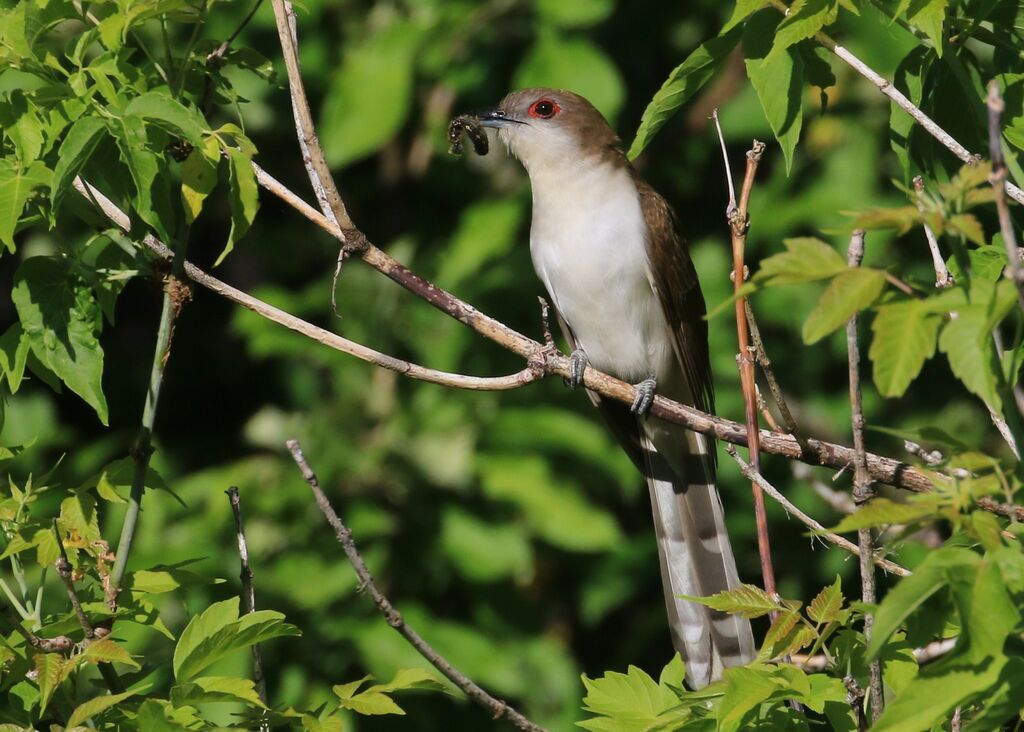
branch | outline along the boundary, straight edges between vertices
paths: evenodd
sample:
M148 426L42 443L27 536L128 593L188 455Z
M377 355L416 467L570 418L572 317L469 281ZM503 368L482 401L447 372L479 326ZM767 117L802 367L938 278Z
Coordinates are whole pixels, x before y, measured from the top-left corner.
M982 497L976 500L976 505L982 509L1014 520L1018 522L1024 522L1024 506L1020 506L1008 503L1003 503L997 502L990 497Z
M757 169L765 147L764 143L754 140L752 147L746 154L746 168L738 204L734 194L728 158L724 157L723 161L726 168L730 194L727 216L731 237L734 291L738 296L742 288L747 270L744 260L746 235L749 228L748 204ZM749 458L755 472L760 472L760 448L756 384L747 317L748 308L746 298L738 297L735 304L739 373L744 399ZM771 597L777 595L770 545L770 539L763 495L756 482L751 482L753 496L758 545L764 589ZM717 113L714 117L724 155L726 149Z
M846 324L851 420L855 455L853 500L858 505L867 503L874 495L871 478L868 472L864 436L865 421L863 414L859 367L860 357L857 328L858 316L855 312ZM874 553L874 541L870 528L860 528L858 532L862 602L872 606L876 601L876 590L874 568L871 559ZM884 711L884 702L881 663L877 658L869 664L869 687L872 722L877 721ZM864 257L865 243L865 232L860 228L853 232L848 249L848 265L852 268L859 267ZM870 643L873 626L873 614L867 611L864 616L864 633L866 641Z
M0 618L10 626L16 632L23 637L28 645L35 649L45 653L57 653L68 654L74 647L74 642L70 637L62 635L51 638L41 638L23 625L18 618L11 617L8 606L0 606Z
M546 373L569 377L569 359L484 314L409 270L371 244L363 254L364 260L432 305L500 346L529 360L543 356ZM336 349L366 360L366 348L319 328L236 289L186 262L185 274L198 284L261 315ZM650 411L654 416L729 443L746 446L747 438L744 426L657 395ZM765 430L760 433L761 448L766 452L812 464L841 469L853 462L853 449L809 437L804 450L793 436L775 434ZM935 474L926 472L905 462L869 453L867 458L872 480L917 492L931 492ZM635 387L589 367L585 375L584 386L607 398L631 404L635 397ZM295 208L334 236L341 236L338 228L258 168L260 183L287 201L297 201ZM105 196L81 178L75 178L74 187L97 207L118 227L128 232L129 218ZM147 236L142 243L161 259L171 256L168 248L153 236ZM384 355L397 365L407 363ZM396 371L414 375L400 366Z
M787 432L800 440L800 433L798 424L789 407L773 369L761 336L760 330L749 300L745 300L744 305L751 338L753 345L755 358L764 375L770 391L782 417Z
M740 457L735 447L731 445L726 445L725 450L738 464L743 475L749 480L756 483L763 492L780 504L788 514L805 524L819 537L856 556L862 556L860 548L855 544L835 533L830 531L817 521L800 510L758 472L754 470L752 465ZM899 576L908 576L912 573L900 565L873 554L870 557L872 562L887 572Z
M240 505L240 495L238 487L232 486L226 491L231 507L236 527L237 541L241 567L240 576L245 614L252 614L255 610L255 600L253 580L253 573L250 566L248 551ZM265 677L263 670L261 649L259 644L253 644L251 648L253 676L254 684L259 697L266 705L268 702ZM261 730L269 730L269 726L261 722Z
M989 179L994 191L1000 227L1009 262L1011 277L1017 288L1019 302L1024 309L1024 272L1022 272L1017 241L1006 197L1007 190L1010 185L1007 181L1007 169L1002 152L1001 139L1001 115L1005 108L1004 102L1000 94L998 82L994 79L989 82L987 100L989 127L989 145L992 169Z
M85 639L90 640L95 636L94 630L85 613L79 600L72 576L72 566L70 562L58 527L57 520L54 518L52 526L59 552L59 556L55 563L57 573L66 587L73 609L83 630Z
M935 288L947 288L955 283L949 271L941 254L936 236L930 225L924 220L923 225L933 263L935 274ZM916 193L916 205L919 211L924 212L921 198L924 192L924 180L919 174L913 178L913 183Z
M443 657L414 630L408 626L399 612L377 586L357 549L350 530L337 515L318 483L317 477L306 461L299 442L295 439L287 441L287 447L313 493L318 506L335 532L336 537L353 567L360 581L360 586L364 587L390 626L406 639L420 654L476 703L490 711L495 719L506 718L519 729L540 732L544 730L503 701L492 696Z

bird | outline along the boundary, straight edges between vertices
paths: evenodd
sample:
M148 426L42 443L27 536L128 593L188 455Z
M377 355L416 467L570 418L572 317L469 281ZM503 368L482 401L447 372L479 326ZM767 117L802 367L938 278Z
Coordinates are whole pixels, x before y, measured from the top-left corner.
M621 149L620 139L600 112L584 96L561 89L529 88L508 93L496 107L475 113L480 125L491 129L527 171L532 191L530 250L534 269L548 292L565 338L571 347L569 387L581 386L587 365L634 384L637 396L631 406L587 392L613 434L645 478L649 489L663 586L673 646L684 658L687 685L697 690L720 678L725 668L748 663L756 656L750 621L680 597L706 596L739 587L740 581L715 480L716 462L712 440L648 414L656 392L709 413L715 409L705 303L692 259L678 229L673 209L638 173Z

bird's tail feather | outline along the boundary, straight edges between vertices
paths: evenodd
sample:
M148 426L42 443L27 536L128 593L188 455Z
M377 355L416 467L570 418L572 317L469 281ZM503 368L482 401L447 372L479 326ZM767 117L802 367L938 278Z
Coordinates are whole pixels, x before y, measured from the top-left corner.
M699 467L707 464L707 442L702 435L662 427L646 422L641 427L644 452L666 602L674 645L686 661L686 677L690 687L699 688L720 677L724 668L749 662L756 654L750 623L746 619L712 610L700 604L681 599L679 595L706 596L737 587L739 582L735 561L724 521L723 507L709 470Z

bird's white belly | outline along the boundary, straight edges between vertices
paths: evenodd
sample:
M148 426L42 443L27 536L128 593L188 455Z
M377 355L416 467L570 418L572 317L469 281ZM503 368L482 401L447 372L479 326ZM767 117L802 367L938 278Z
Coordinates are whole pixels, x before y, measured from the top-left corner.
M590 180L577 178L562 185L555 198L548 196L545 206L538 208L536 194L531 239L531 253L536 271L593 367L632 382L666 373L671 362L671 347L663 311L651 283L644 235L646 228L633 182L624 171L606 171Z

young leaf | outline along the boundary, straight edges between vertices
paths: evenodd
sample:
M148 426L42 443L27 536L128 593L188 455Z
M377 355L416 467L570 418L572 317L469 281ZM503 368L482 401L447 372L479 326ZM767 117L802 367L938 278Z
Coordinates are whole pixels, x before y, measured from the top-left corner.
M45 711L54 691L66 678L75 665L75 661L71 659L66 659L58 653L39 653L35 657L36 682L39 688L40 699L39 704L41 713Z
M919 373L924 364L935 352L939 330L942 320L940 316L931 312L921 301L912 300L880 306L872 324L873 338L869 351L869 358L874 363L873 375L874 383L884 397L900 397Z
M925 518L935 513L935 501L898 502L882 497L878 497L866 503L853 513L844 517L831 531L841 533L864 528L895 524L908 524Z
M737 614L745 618L752 619L774 612L788 609L771 598L765 591L755 586L747 584L741 584L737 589L723 591L708 597L695 597L679 595L684 599L699 603L716 610L729 613Z
M32 161L25 168L12 158L0 158L0 243L4 244L12 254L16 251L13 237L18 221L33 191L39 187L48 186L51 180L51 173L44 164L38 161Z
M787 173L791 170L793 155L802 128L803 68L803 59L796 49L775 53L770 42L782 17L774 10L766 9L753 16L745 25L743 39L743 51L747 73L756 92L768 122L783 151Z
M913 26L924 32L928 37L938 57L942 57L944 41L942 31L948 6L950 0L901 0L897 16L906 8L908 22Z
M391 681L385 684L377 684L357 693L358 688L370 677L346 684L333 686L333 690L338 697L342 707L364 715L398 714L405 715L404 711L388 694L395 691L438 685L437 678L423 668L400 669Z
M171 241L169 217L154 204L154 191L162 191L162 185L158 181L160 170L160 158L150 149L144 121L140 116L126 116L119 120L117 140L123 162L127 165L135 188L134 204L135 212L141 220L150 226L165 243Z
M763 260L760 268L753 278L755 283L771 286L805 283L829 278L848 270L848 265L841 255L832 247L819 239L811 237L797 237L783 240L787 252L774 255Z
M883 271L857 267L841 273L834 278L820 298L816 307L803 326L803 339L806 344L812 344L823 338L842 326L855 314L870 307L880 295L885 285L885 277Z
M845 599L842 592L841 580L838 575L833 584L824 588L812 601L808 607L808 616L817 623L827 623L837 620Z
M796 0L790 7L783 21L778 25L769 57L776 56L794 44L812 37L825 27L835 22L838 14L838 0Z
M137 669L141 666L135 661L124 647L118 645L109 638L103 638L90 643L81 656L83 660L95 663L111 663L116 662L131 666Z
M259 205L259 191L250 157L238 150L229 148L228 154L230 177L230 191L231 227L227 244L215 262L215 266L219 265L233 249L235 245L248 230L255 218Z
M699 46L677 67L673 70L647 106L642 116L640 124L628 154L629 159L634 159L645 149L652 139L674 113L705 84L721 66L741 38L742 27L734 27Z
M98 117L82 116L70 128L60 148L51 184L52 211L56 211L67 189L91 156L101 139L101 135L107 129L104 121Z
M968 390L980 398L997 413L1002 412L1002 402L998 388L1000 368L991 339L991 327L986 313L978 308L958 312L958 317L949 321L945 326L939 339L939 349L946 354L952 370Z
M797 635L808 628L800 623L800 612L795 610L789 610L778 615L766 634L758 656L759 660L770 660L785 655L785 650L794 640Z
M92 718L100 714L107 709L134 695L136 691L128 691L123 693L102 695L84 702L75 708L67 721L66 729L70 730Z
M30 350L31 342L23 330L20 323L16 322L9 327L0 338L0 371L6 379L8 389L11 394L17 393L23 378L28 356Z
M156 126L160 127L198 147L203 146L203 132L207 127L205 121L197 111L184 105L165 92L159 91L150 91L142 94L131 101L125 110L125 115L133 115L150 121Z
M227 677L201 677L188 682L178 684L171 689L170 695L172 704L176 707L216 702L238 702L262 708L267 708L256 691L254 682L250 679Z
M12 298L24 331L31 344L31 351L41 364L58 376L66 385L94 408L103 425L107 424L107 405L102 389L103 351L98 340L101 316L91 288L74 273L68 260L54 257L31 257L23 262L15 274Z
M199 147L194 148L181 166L182 187L181 194L186 224L191 225L198 217L202 209L205 199L217 184L217 168L219 148L217 138L210 137Z
M666 685L657 682L643 670L631 665L625 674L611 671L605 673L603 677L592 679L583 674L582 680L587 692L583 700L584 710L599 717L579 723L582 727L592 730L635 730L656 729L655 725L663 714L679 704L678 696Z

